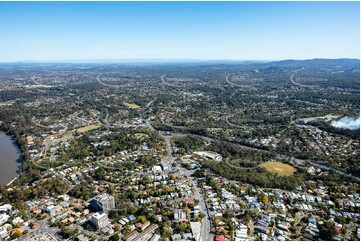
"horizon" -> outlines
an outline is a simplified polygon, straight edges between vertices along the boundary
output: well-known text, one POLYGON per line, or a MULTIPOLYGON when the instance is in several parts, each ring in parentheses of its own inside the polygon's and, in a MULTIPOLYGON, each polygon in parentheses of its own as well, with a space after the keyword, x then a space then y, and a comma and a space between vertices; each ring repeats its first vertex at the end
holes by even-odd
POLYGON ((336 58, 330 58, 314 57, 316 58, 304 59, 279 59, 275 60, 255 59, 188 59, 174 58, 162 59, 144 58, 122 59, 123 58, 115 59, 87 59, 51 60, 32 60, 16 61, 12 61, 4 62, 0 61, 0 64, 18 64, 22 63, 29 64, 124 64, 131 63, 129 64, 145 63, 143 64, 156 62, 164 64, 169 63, 206 63, 204 62, 220 63, 222 64, 227 62, 232 63, 248 63, 246 62, 255 63, 266 63, 286 61, 300 61, 323 60, 356 60, 360 61, 360 58, 342 58, 344 57, 336 58))
POLYGON ((360 59, 360 22, 359 2, 0 2, 0 33, 2 40, 0 62, 28 62, 92 60, 145 59, 167 60, 172 59, 208 61, 212 60, 241 61, 245 60, 254 61, 260 60, 269 61, 292 59, 308 59, 317 58, 334 59, 345 58, 360 59))

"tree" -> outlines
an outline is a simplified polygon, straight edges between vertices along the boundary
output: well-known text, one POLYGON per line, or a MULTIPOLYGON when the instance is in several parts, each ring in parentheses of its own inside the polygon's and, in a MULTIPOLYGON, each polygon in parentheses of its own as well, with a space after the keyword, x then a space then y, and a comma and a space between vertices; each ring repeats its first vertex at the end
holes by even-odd
POLYGON ((335 224, 332 222, 326 222, 321 226, 320 231, 320 238, 323 240, 331 240, 337 233, 335 229, 335 224))
POLYGON ((66 239, 70 237, 69 234, 70 234, 69 230, 64 227, 62 227, 61 230, 61 235, 64 236, 62 237, 66 239))
POLYGON ((117 233, 113 234, 113 235, 109 237, 109 241, 119 241, 120 237, 118 233, 117 233))
POLYGON ((22 233, 21 229, 18 229, 12 233, 11 238, 14 239, 15 239, 21 236, 22 234, 22 233))
POLYGON ((142 222, 140 223, 145 223, 147 220, 145 216, 141 215, 142 216, 138 216, 138 221, 142 222))
POLYGON ((267 194, 266 196, 265 194, 262 198, 262 202, 265 204, 267 204, 269 201, 267 194))
POLYGON ((126 226, 123 231, 123 234, 126 235, 131 232, 131 230, 130 226, 126 226))

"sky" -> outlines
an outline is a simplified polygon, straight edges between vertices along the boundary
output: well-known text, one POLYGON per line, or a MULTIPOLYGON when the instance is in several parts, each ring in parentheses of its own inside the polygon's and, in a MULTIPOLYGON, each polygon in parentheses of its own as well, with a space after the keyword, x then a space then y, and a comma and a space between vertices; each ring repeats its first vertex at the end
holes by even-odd
POLYGON ((270 60, 324 58, 360 58, 360 2, 0 2, 0 62, 25 61, 109 59, 192 59, 215 60, 270 60))

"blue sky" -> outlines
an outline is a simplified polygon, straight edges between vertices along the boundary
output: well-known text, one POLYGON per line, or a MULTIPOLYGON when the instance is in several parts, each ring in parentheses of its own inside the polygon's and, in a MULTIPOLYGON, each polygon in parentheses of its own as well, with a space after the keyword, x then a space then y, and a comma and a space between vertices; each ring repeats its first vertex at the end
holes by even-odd
POLYGON ((103 59, 122 59, 143 58, 166 59, 182 58, 191 59, 217 59, 262 60, 324 58, 360 58, 360 9, 359 2, 0 2, 0 61, 50 60, 103 59))

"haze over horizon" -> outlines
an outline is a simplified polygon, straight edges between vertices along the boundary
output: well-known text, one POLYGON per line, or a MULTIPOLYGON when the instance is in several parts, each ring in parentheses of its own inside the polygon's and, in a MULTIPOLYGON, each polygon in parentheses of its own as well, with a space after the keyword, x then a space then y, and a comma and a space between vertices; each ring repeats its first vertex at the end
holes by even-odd
POLYGON ((151 63, 155 62, 164 63, 203 63, 207 62, 216 63, 248 63, 246 62, 253 63, 264 63, 286 61, 298 61, 321 60, 340 60, 344 59, 351 60, 356 60, 360 61, 360 58, 342 58, 344 57, 336 58, 322 58, 314 57, 316 58, 300 59, 291 58, 285 59, 201 59, 179 58, 131 58, 97 59, 70 59, 56 60, 58 59, 50 60, 31 60, 9 61, 0 61, 0 63, 101 63, 151 63))
POLYGON ((294 59, 300 60, 318 58, 353 58, 360 59, 360 22, 359 2, 0 2, 0 62, 104 60, 127 60, 132 61, 141 59, 166 60, 238 61, 263 61, 294 59))

